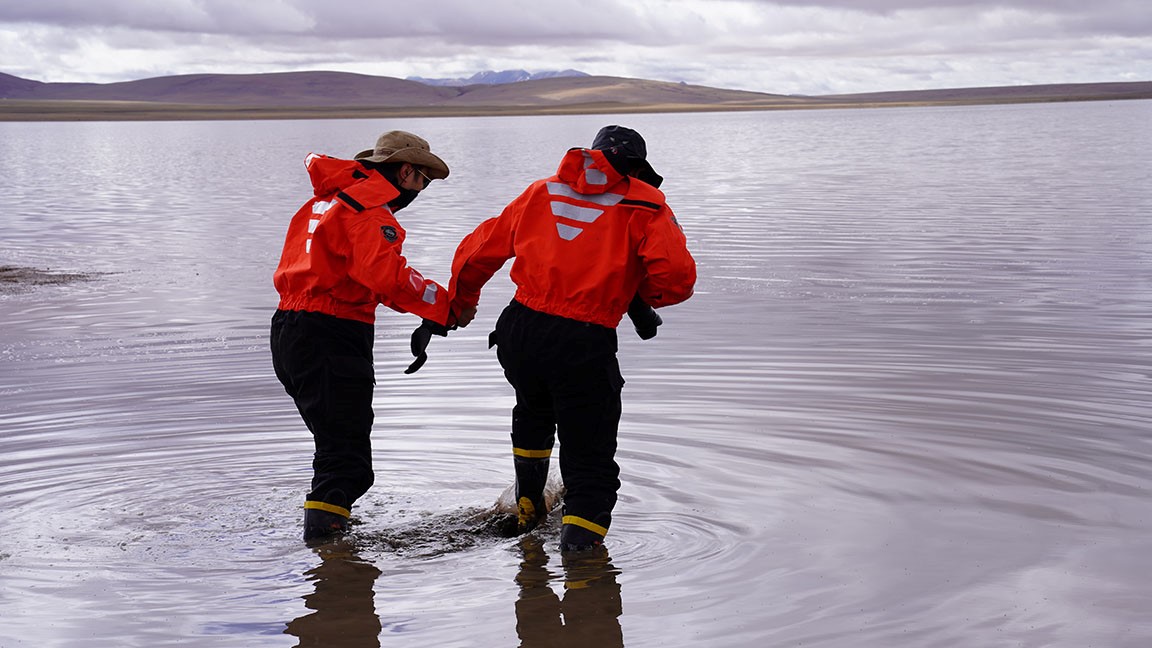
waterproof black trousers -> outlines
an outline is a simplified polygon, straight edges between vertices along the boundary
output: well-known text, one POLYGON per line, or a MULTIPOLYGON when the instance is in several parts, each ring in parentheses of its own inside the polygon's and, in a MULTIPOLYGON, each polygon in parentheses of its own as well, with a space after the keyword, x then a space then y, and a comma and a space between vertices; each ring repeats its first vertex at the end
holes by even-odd
POLYGON ((607 530, 620 486, 618 465, 615 460, 623 383, 617 358, 617 337, 614 329, 538 312, 514 301, 500 314, 494 334, 498 358, 507 379, 515 391, 511 438, 515 453, 541 454, 552 449, 558 436, 560 444, 559 464, 565 490, 563 515, 567 523, 574 516, 577 524, 607 530))
POLYGON ((372 407, 374 376, 372 351, 374 332, 371 324, 311 312, 278 310, 272 317, 270 340, 274 370, 314 438, 313 476, 308 501, 330 504, 347 509, 370 488, 374 480, 372 465, 370 435, 374 415, 372 407))

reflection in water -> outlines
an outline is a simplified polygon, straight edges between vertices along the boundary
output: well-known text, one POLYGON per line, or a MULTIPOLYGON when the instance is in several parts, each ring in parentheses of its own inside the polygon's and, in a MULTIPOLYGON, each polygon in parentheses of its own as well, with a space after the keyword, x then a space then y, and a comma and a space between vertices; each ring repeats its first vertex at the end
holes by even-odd
POLYGON ((598 646, 602 648, 624 647, 619 617, 622 613, 621 589, 615 577, 621 572, 613 566, 605 549, 570 555, 563 558, 564 595, 561 599, 549 585, 556 577, 547 567, 549 558, 540 539, 525 535, 520 544, 524 557, 516 580, 520 587, 520 594, 515 606, 518 634, 522 648, 598 646))
POLYGON ((382 627, 374 605, 374 584, 382 572, 371 563, 360 558, 350 544, 341 540, 314 549, 321 560, 320 564, 305 573, 307 579, 315 583, 314 592, 304 597, 306 607, 314 611, 288 623, 285 633, 299 638, 297 648, 316 648, 338 646, 347 648, 380 647, 379 637, 382 627))

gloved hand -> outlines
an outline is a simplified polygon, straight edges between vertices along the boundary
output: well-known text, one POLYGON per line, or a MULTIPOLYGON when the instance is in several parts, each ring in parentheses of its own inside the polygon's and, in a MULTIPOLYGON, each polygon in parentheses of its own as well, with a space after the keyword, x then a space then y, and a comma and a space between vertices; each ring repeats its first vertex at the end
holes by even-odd
POLYGON ((411 351, 416 358, 404 372, 406 374, 412 374, 419 370, 428 359, 426 351, 432 335, 446 337, 450 328, 427 319, 423 319, 421 325, 414 330, 411 337, 411 351))
POLYGON ((468 308, 461 308, 457 313, 454 309, 451 316, 456 318, 455 324, 460 328, 465 328, 472 322, 478 310, 474 307, 470 307, 468 308))
POLYGON ((662 324, 662 319, 653 308, 644 302, 637 294, 630 303, 627 313, 633 324, 637 333, 642 340, 647 340, 656 336, 658 327, 662 324))

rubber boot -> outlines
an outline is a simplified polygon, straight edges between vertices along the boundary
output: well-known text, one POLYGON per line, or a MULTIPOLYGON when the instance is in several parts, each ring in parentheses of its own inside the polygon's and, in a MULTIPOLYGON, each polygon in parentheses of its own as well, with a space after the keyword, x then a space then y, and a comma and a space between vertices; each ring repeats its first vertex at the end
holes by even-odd
POLYGON ((304 526, 303 539, 308 545, 320 544, 341 535, 347 531, 351 512, 347 507, 347 499, 341 491, 332 491, 325 497, 325 501, 310 500, 305 502, 304 526))
POLYGON ((573 515, 564 514, 561 531, 559 549, 563 553, 588 551, 602 546, 610 524, 611 517, 609 513, 601 513, 592 520, 573 515))
POLYGON ((540 524, 548 514, 543 496, 548 474, 550 457, 526 457, 516 454, 513 459, 516 478, 515 490, 518 512, 517 529, 519 534, 530 532, 540 524))

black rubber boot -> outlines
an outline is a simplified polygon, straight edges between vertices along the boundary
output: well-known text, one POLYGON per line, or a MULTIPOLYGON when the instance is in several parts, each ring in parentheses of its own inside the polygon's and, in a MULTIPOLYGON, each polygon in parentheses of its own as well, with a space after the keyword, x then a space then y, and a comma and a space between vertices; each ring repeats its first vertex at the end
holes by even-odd
POLYGON ((304 527, 303 536, 304 541, 310 545, 319 544, 339 536, 347 531, 349 523, 350 511, 347 507, 347 499, 341 491, 333 491, 326 496, 324 501, 310 500, 305 503, 304 527))
POLYGON ((548 474, 550 457, 526 457, 514 455, 514 464, 516 479, 515 488, 518 512, 518 534, 526 533, 537 527, 548 515, 543 496, 548 474))
POLYGON ((321 542, 334 538, 346 532, 348 527, 348 518, 338 514, 318 509, 305 509, 303 538, 306 543, 321 542))
POLYGON ((562 553, 579 552, 586 551, 602 547, 610 522, 610 514, 603 513, 595 517, 595 521, 590 521, 577 516, 565 515, 561 531, 559 548, 562 553))

